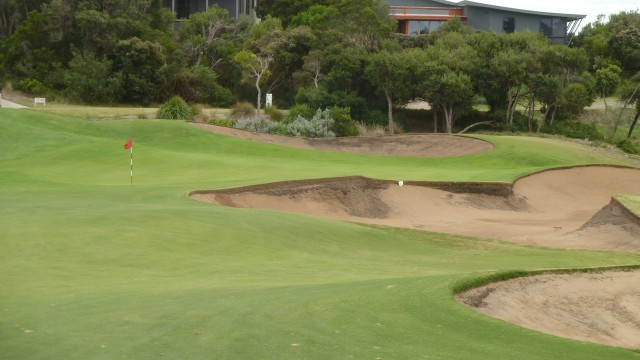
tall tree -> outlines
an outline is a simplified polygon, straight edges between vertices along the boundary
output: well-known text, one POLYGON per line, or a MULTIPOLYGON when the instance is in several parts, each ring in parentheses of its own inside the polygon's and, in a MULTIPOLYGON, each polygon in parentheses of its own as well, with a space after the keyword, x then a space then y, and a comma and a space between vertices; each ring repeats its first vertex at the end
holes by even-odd
POLYGON ((262 90, 261 86, 270 76, 270 72, 269 67, 274 60, 272 55, 269 54, 260 56, 245 50, 243 50, 236 55, 235 59, 247 72, 248 76, 255 79, 255 87, 257 91, 257 98, 256 107, 259 114, 261 107, 262 90))
POLYGON ((381 51, 381 52, 371 55, 369 64, 366 69, 366 75, 371 83, 385 96, 387 104, 388 129, 390 134, 394 134, 393 108, 394 104, 408 101, 412 90, 410 84, 412 73, 410 58, 404 52, 396 53, 381 51))

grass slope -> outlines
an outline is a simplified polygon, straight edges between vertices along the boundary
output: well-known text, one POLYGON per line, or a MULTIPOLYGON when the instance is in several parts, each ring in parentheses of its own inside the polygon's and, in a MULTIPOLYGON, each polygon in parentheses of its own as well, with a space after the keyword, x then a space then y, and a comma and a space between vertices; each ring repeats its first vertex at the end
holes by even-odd
POLYGON ((476 314, 454 302, 450 288, 461 279, 508 269, 579 268, 640 263, 639 254, 536 249, 493 241, 408 230, 368 226, 271 211, 227 208, 191 201, 185 195, 189 190, 235 186, 283 180, 348 175, 362 175, 385 179, 509 181, 525 173, 555 166, 594 163, 621 163, 573 144, 554 140, 484 136, 498 146, 489 154, 443 159, 414 159, 307 151, 251 142, 207 133, 180 122, 150 120, 89 121, 31 112, 0 109, 0 352, 1 359, 290 359, 366 358, 433 359, 567 359, 638 358, 637 352, 557 338, 476 314), (135 184, 129 185, 129 153, 121 148, 129 136, 134 138, 135 184))

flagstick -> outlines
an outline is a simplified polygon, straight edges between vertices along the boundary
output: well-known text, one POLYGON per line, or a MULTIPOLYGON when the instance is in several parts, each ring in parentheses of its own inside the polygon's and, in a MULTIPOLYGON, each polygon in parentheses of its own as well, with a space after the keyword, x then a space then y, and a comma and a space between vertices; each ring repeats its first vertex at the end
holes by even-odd
POLYGON ((130 155, 131 159, 130 164, 130 180, 131 186, 133 183, 133 146, 131 146, 130 151, 130 155))

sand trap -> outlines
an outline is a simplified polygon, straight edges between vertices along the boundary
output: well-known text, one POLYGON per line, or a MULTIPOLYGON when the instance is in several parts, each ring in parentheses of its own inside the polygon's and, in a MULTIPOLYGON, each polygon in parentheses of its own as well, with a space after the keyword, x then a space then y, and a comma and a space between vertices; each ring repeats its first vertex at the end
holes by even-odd
POLYGON ((640 270, 627 272, 615 271, 598 273, 549 274, 520 278, 494 283, 467 291, 456 296, 457 300, 484 314, 518 324, 524 327, 559 336, 640 350, 640 270))
POLYGON ((254 133, 243 130, 200 123, 192 123, 194 126, 221 134, 257 141, 293 147, 317 150, 335 151, 368 154, 419 157, 440 157, 470 155, 488 152, 494 149, 493 144, 482 140, 460 136, 424 134, 401 135, 369 137, 349 137, 329 139, 322 138, 318 139, 310 139, 294 137, 254 133))
MULTIPOLYGON (((522 178, 513 184, 435 183, 408 183, 401 187, 395 182, 356 177, 286 182, 214 191, 196 191, 190 194, 192 198, 227 206, 268 209, 302 213, 334 219, 412 228, 505 240, 521 244, 573 249, 610 250, 640 252, 640 220, 611 196, 617 193, 640 194, 640 169, 591 166, 547 171, 522 178)), ((640 348, 640 271, 596 274, 548 275, 517 279, 472 290, 457 297, 464 303, 483 313, 554 335, 631 348, 640 348)))
POLYGON ((592 166, 548 171, 522 178, 513 184, 469 184, 408 183, 402 187, 390 181, 381 181, 358 177, 275 183, 235 189, 193 192, 191 196, 196 199, 235 207, 268 209, 302 213, 335 219, 410 228, 511 241, 521 244, 573 249, 611 250, 640 252, 640 221, 612 198, 614 193, 640 194, 640 169, 592 166))

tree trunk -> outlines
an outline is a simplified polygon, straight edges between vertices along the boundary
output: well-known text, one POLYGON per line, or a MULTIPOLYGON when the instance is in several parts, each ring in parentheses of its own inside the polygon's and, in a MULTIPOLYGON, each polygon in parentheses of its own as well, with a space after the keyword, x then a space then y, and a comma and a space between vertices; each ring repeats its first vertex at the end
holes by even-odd
POLYGON ((638 104, 636 109, 636 113, 633 121, 630 127, 629 131, 627 135, 627 139, 631 139, 630 138, 637 123, 640 116, 640 104, 638 104))
POLYGON ((256 83, 255 83, 257 91, 257 114, 261 113, 260 112, 261 106, 261 96, 260 81, 261 77, 259 75, 256 79, 256 83))
POLYGON ((437 107, 433 106, 432 105, 433 115, 433 121, 434 133, 438 133, 438 120, 437 107))
POLYGON ((393 110, 393 103, 392 98, 388 91, 385 91, 385 95, 387 100, 388 108, 388 120, 389 132, 392 136, 394 133, 393 110))
POLYGON ((445 117, 445 129, 448 134, 452 134, 453 118, 453 106, 443 106, 444 113, 445 117))

